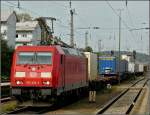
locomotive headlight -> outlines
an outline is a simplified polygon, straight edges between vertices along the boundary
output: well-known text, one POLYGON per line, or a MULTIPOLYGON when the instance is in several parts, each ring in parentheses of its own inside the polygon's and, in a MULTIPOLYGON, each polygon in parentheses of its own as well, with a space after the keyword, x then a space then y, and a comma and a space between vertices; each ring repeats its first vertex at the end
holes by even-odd
POLYGON ((51 83, 48 81, 43 81, 44 86, 45 85, 49 85, 51 83))
POLYGON ((51 72, 41 72, 41 77, 44 78, 51 78, 52 77, 51 72))
POLYGON ((21 81, 16 81, 16 83, 17 85, 22 84, 24 83, 21 81))
POLYGON ((14 76, 19 77, 25 77, 25 72, 16 72, 16 75, 14 76))

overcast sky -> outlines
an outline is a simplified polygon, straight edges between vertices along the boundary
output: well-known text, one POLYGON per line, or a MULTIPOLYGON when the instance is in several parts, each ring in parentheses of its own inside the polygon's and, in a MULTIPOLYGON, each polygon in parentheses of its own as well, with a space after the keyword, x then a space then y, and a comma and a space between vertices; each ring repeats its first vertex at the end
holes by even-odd
MULTIPOLYGON (((72 4, 72 8, 75 9, 76 14, 74 15, 75 37, 75 42, 77 45, 77 47, 85 47, 85 31, 89 32, 88 38, 89 37, 88 43, 96 52, 98 49, 98 40, 102 39, 102 50, 118 50, 118 37, 119 17, 115 13, 119 14, 118 8, 119 9, 123 9, 121 15, 122 19, 121 42, 121 50, 130 51, 136 50, 139 52, 148 53, 149 37, 149 31, 147 30, 138 30, 130 32, 128 28, 137 28, 148 27, 149 25, 149 2, 147 1, 128 1, 128 3, 127 8, 125 1, 89 1, 73 1, 72 4), (99 27, 101 28, 97 30, 92 29, 88 30, 84 29, 78 29, 76 28, 87 27, 96 27, 94 26, 99 27), (112 8, 114 9, 116 13, 112 10, 112 8)), ((69 37, 70 31, 69 23, 70 23, 69 1, 21 1, 20 3, 21 7, 25 8, 27 10, 18 10, 17 8, 11 7, 9 6, 16 6, 12 4, 16 4, 18 3, 14 1, 7 2, 3 1, 2 4, 2 8, 4 9, 11 10, 15 10, 18 12, 25 12, 31 14, 33 18, 40 16, 47 16, 54 17, 58 20, 55 23, 55 34, 56 36, 60 36, 64 42, 69 43, 70 41, 69 37)))

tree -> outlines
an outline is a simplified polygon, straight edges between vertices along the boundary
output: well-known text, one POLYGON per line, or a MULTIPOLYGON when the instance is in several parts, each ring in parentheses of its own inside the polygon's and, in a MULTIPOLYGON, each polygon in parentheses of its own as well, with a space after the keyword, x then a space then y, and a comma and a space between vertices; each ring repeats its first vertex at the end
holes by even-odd
POLYGON ((85 51, 89 52, 93 52, 93 49, 89 46, 88 45, 85 49, 85 51))
POLYGON ((17 15, 19 22, 22 21, 31 21, 32 20, 32 16, 31 18, 30 14, 26 13, 19 13, 21 14, 17 14, 17 15))
POLYGON ((13 53, 14 50, 12 48, 8 47, 7 42, 7 41, 3 39, 2 35, 0 35, 1 45, 1 74, 2 76, 6 76, 7 78, 4 79, 9 79, 10 75, 12 61, 13 53))
POLYGON ((102 56, 104 54, 101 52, 95 52, 98 56, 102 56))

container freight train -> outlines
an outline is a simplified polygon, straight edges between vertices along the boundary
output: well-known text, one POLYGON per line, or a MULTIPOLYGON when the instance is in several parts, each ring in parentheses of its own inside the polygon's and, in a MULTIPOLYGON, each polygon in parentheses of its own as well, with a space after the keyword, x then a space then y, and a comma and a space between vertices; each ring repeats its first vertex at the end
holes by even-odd
POLYGON ((128 71, 128 62, 125 60, 120 60, 120 63, 119 61, 116 57, 112 56, 102 56, 98 58, 98 71, 101 79, 110 81, 108 80, 113 80, 117 81, 116 80, 118 81, 119 79, 121 80, 125 79, 125 77, 128 71))
POLYGON ((122 59, 129 61, 128 62, 128 72, 129 74, 133 74, 137 76, 143 75, 146 71, 147 73, 148 68, 148 64, 144 63, 146 64, 138 62, 135 60, 135 62, 131 62, 131 55, 122 55, 122 59))
POLYGON ((11 79, 12 95, 16 97, 20 102, 25 102, 31 100, 32 104, 35 102, 41 102, 41 101, 49 104, 51 103, 55 103, 58 99, 66 97, 69 95, 80 95, 88 91, 88 85, 90 81, 98 79, 97 78, 97 58, 96 56, 89 53, 86 53, 87 59, 83 53, 75 49, 62 47, 55 45, 57 46, 20 46, 15 50, 13 58, 13 62, 11 70, 11 79))
POLYGON ((106 81, 110 81, 115 80, 115 81, 121 79, 119 80, 123 80, 131 76, 135 76, 133 75, 139 76, 144 74, 145 71, 146 73, 148 69, 148 65, 141 63, 134 62, 136 63, 130 61, 131 56, 125 56, 123 55, 121 60, 120 61, 120 65, 119 67, 119 62, 118 58, 117 58, 114 56, 102 56, 98 58, 98 72, 101 79, 106 81), (120 70, 120 74, 119 72, 120 70))
POLYGON ((120 63, 120 69, 119 64, 117 57, 99 57, 98 59, 96 54, 88 52, 84 52, 84 53, 80 51, 75 49, 62 47, 57 45, 53 45, 51 46, 18 46, 15 51, 13 57, 11 72, 11 79, 12 95, 15 96, 18 101, 24 103, 29 102, 27 106, 30 105, 41 105, 41 101, 43 105, 47 105, 55 103, 61 103, 62 100, 69 99, 70 96, 76 98, 88 93, 87 92, 90 87, 94 83, 95 90, 102 88, 105 84, 101 78, 108 79, 113 79, 118 80, 118 72, 120 71, 121 80, 125 79, 125 74, 134 71, 132 67, 134 67, 132 64, 128 66, 128 62, 122 59, 120 63))

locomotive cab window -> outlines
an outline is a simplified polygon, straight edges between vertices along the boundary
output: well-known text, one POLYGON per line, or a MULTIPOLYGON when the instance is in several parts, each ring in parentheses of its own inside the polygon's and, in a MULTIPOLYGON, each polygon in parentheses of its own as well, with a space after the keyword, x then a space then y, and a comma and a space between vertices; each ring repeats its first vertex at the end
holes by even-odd
POLYGON ((33 52, 20 52, 18 53, 17 64, 52 64, 52 53, 48 52, 35 52, 37 53, 33 52))
POLYGON ((52 53, 48 52, 37 52, 36 55, 36 63, 39 64, 52 64, 52 53))
POLYGON ((34 52, 22 52, 18 53, 17 65, 18 64, 34 64, 34 60, 35 56, 34 58, 34 52))

